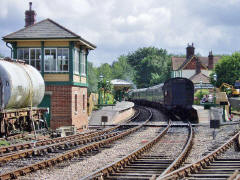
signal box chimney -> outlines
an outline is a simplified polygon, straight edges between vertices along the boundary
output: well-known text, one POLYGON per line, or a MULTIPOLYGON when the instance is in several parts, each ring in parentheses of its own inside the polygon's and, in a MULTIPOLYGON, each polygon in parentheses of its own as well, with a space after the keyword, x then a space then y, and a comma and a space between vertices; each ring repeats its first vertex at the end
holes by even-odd
POLYGON ((29 10, 26 10, 25 13, 25 27, 32 25, 36 22, 36 18, 35 20, 36 14, 34 10, 32 10, 32 2, 29 2, 29 10))

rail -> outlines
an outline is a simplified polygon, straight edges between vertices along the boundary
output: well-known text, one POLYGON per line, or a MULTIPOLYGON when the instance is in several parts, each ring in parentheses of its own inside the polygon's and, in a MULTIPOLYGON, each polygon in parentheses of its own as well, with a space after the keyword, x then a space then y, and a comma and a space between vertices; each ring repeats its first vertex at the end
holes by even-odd
POLYGON ((102 179, 118 169, 125 167, 126 165, 135 160, 148 150, 162 138, 167 132, 170 127, 171 123, 169 122, 168 126, 155 138, 150 142, 145 145, 144 145, 133 152, 131 154, 127 155, 120 160, 117 161, 99 170, 94 172, 87 176, 81 179, 84 179, 82 180, 93 179, 102 179))
MULTIPOLYGON (((32 143, 26 143, 13 145, 0 147, 0 154, 1 154, 13 151, 25 149, 32 148, 34 146, 38 147, 40 146, 47 145, 64 141, 70 140, 81 137, 91 137, 102 134, 108 132, 112 131, 120 127, 122 125, 116 125, 116 126, 109 128, 105 130, 99 132, 93 131, 85 133, 83 133, 72 135, 66 137, 62 137, 51 139, 43 140, 32 143)), ((136 114, 138 115, 133 117, 134 118, 135 118, 140 114, 136 114)))
POLYGON ((234 142, 239 136, 240 132, 235 135, 228 141, 211 153, 207 155, 201 159, 197 161, 196 162, 186 166, 186 167, 181 168, 163 176, 159 177, 158 180, 160 180, 165 179, 163 180, 178 179, 183 178, 186 176, 196 172, 210 164, 216 157, 225 151, 234 144, 234 142))
POLYGON ((179 168, 182 164, 186 158, 192 147, 193 141, 193 130, 192 126, 190 122, 188 122, 189 133, 187 142, 186 142, 185 146, 180 154, 174 162, 160 175, 160 177, 165 175, 179 168))
POLYGON ((49 160, 44 160, 34 164, 20 168, 17 169, 3 174, 0 174, 0 179, 3 180, 17 178, 18 176, 22 176, 28 173, 30 173, 37 170, 52 166, 65 160, 70 159, 76 156, 83 155, 93 150, 99 149, 99 148, 112 142, 122 138, 136 131, 142 127, 151 119, 152 115, 151 111, 149 110, 150 111, 150 115, 149 116, 145 122, 138 126, 123 132, 113 137, 89 144, 79 148, 72 150, 70 150, 62 154, 52 158, 47 159, 49 160))
POLYGON ((105 135, 96 136, 88 138, 85 138, 75 139, 71 141, 62 142, 55 144, 50 145, 37 148, 20 151, 16 153, 11 154, 6 156, 0 157, 0 161, 1 165, 4 163, 14 160, 19 159, 24 157, 28 157, 32 155, 39 155, 45 152, 49 151, 53 151, 53 149, 61 147, 62 148, 64 148, 68 146, 75 146, 84 144, 89 143, 94 141, 98 141, 104 139, 118 135, 120 133, 114 132, 116 133, 113 133, 105 135))

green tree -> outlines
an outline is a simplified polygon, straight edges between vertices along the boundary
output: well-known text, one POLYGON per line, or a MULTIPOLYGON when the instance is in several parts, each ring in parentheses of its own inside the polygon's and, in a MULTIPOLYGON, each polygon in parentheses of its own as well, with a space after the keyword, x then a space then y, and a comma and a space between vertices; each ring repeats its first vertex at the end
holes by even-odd
POLYGON ((94 67, 93 64, 94 63, 88 62, 88 91, 89 93, 93 92, 96 93, 97 91, 97 84, 98 80, 97 75, 97 68, 94 67))
POLYGON ((240 78, 240 54, 239 52, 235 52, 237 53, 234 53, 230 56, 223 56, 220 60, 216 65, 214 71, 210 76, 210 81, 218 87, 221 86, 222 83, 227 83, 231 85, 234 85, 236 80, 239 80, 240 78), (213 76, 214 73, 216 73, 217 77, 217 82, 214 81, 213 76))
POLYGON ((134 52, 129 54, 128 53, 127 59, 128 57, 128 63, 133 67, 137 67, 140 61, 144 59, 146 57, 150 55, 158 55, 162 56, 161 55, 166 53, 166 50, 160 49, 153 47, 143 47, 145 48, 140 48, 134 52))
POLYGON ((121 79, 131 81, 133 80, 134 72, 133 68, 129 65, 127 61, 127 57, 123 55, 118 58, 118 61, 113 62, 112 67, 112 79, 121 79))
POLYGON ((166 58, 162 56, 152 55, 153 56, 148 56, 142 60, 140 64, 139 69, 136 74, 136 82, 137 82, 139 87, 147 87, 152 86, 156 84, 158 84, 164 81, 170 77, 170 75, 169 70, 170 72, 169 63, 170 62, 169 58, 165 59, 166 58))
POLYGON ((112 67, 107 63, 102 64, 99 68, 98 66, 97 73, 98 78, 101 74, 102 75, 104 76, 104 79, 109 80, 113 79, 112 78, 112 67))
POLYGON ((128 54, 127 58, 128 62, 133 68, 135 72, 134 81, 137 87, 140 88, 149 87, 149 86, 164 82, 164 81, 170 77, 170 72, 171 66, 170 55, 168 55, 166 50, 153 47, 145 47, 137 50, 134 53, 128 54))
POLYGON ((0 53, 0 58, 4 58, 4 55, 0 53))

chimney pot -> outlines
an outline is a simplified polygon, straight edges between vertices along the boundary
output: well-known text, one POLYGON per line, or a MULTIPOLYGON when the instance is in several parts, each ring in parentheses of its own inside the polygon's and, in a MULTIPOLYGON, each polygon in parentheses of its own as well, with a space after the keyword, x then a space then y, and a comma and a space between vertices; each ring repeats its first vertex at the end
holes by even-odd
POLYGON ((195 49, 193 43, 191 44, 193 45, 189 45, 189 42, 188 45, 186 49, 186 58, 188 59, 194 55, 194 51, 195 49))
POLYGON ((29 10, 26 10, 25 13, 25 27, 29 26, 35 23, 36 19, 35 21, 36 14, 34 10, 32 10, 32 2, 29 2, 29 10))
POLYGON ((32 2, 29 2, 29 9, 31 12, 32 8, 32 2))

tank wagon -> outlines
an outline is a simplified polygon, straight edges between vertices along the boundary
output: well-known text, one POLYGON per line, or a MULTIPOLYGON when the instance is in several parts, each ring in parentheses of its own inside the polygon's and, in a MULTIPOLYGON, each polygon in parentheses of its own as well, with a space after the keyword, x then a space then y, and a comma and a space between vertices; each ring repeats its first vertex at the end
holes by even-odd
POLYGON ((9 59, 0 59, 0 122, 0 136, 7 136, 16 130, 25 131, 23 130, 31 131, 33 127, 40 124, 44 119, 44 113, 48 110, 45 108, 39 108, 37 107, 42 100, 45 92, 45 86, 44 81, 41 75, 38 70, 22 61, 16 60, 16 61, 9 59))
POLYGON ((133 90, 129 92, 129 100, 133 101, 135 104, 153 107, 161 110, 165 112, 173 118, 171 119, 180 120, 190 120, 191 122, 198 123, 198 118, 196 110, 192 108, 194 100, 194 86, 191 80, 184 78, 176 77, 178 78, 172 78, 168 79, 165 83, 154 86, 147 88, 133 90))

